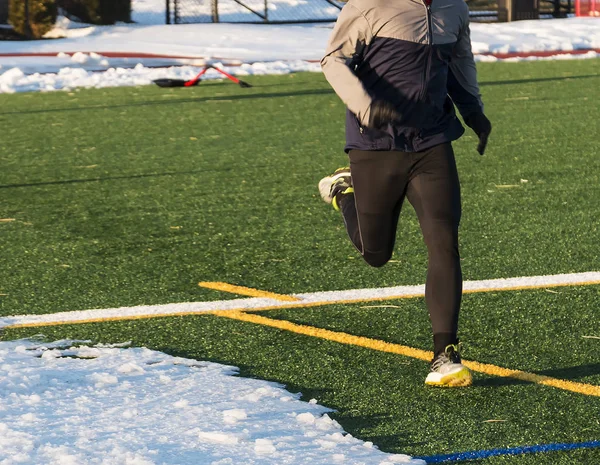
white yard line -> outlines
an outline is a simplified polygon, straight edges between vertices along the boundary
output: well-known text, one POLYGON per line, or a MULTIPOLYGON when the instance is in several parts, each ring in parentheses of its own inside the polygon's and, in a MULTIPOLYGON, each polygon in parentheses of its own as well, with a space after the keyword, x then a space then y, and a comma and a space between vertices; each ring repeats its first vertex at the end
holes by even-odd
MULTIPOLYGON (((261 310, 315 306, 398 299, 424 296, 425 285, 414 285, 379 288, 372 288, 292 294, 298 301, 283 301, 270 298, 250 298, 204 302, 190 302, 156 305, 73 311, 38 315, 17 315, 0 318, 0 328, 19 327, 26 327, 117 320, 136 319, 221 312, 261 310)), ((580 273, 495 279, 475 281, 465 281, 463 287, 465 293, 500 291, 600 284, 600 271, 580 273)))

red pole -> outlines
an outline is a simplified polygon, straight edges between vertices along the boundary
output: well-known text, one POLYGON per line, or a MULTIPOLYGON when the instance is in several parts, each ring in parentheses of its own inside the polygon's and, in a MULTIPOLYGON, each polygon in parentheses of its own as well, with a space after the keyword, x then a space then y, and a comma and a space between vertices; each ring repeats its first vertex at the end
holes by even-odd
POLYGON ((190 86, 194 86, 203 74, 207 72, 208 66, 207 66, 194 78, 186 82, 185 82, 184 86, 188 87, 190 86))
POLYGON ((212 66, 210 67, 212 68, 224 75, 234 82, 238 84, 240 83, 239 79, 216 67, 212 66))

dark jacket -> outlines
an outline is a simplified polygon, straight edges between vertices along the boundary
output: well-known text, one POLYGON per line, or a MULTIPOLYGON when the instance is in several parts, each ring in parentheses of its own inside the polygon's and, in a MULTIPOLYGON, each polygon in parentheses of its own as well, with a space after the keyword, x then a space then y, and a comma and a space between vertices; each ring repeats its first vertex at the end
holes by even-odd
POLYGON ((464 118, 473 112, 482 112, 483 108, 476 77, 476 70, 470 43, 468 7, 463 0, 434 0, 429 7, 422 0, 350 0, 343 8, 336 23, 321 65, 326 78, 348 108, 346 123, 346 149, 417 151, 459 138, 465 132, 453 109, 455 104, 464 118), (400 116, 399 120, 379 130, 368 127, 371 103, 379 99, 392 103, 400 116))

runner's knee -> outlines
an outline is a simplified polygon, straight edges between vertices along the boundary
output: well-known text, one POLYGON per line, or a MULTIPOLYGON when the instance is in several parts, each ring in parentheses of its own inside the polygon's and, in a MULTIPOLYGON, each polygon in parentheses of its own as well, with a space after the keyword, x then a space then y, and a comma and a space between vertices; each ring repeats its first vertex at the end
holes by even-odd
POLYGON ((383 266, 390 260, 392 253, 385 251, 386 252, 374 253, 364 252, 363 257, 367 264, 373 267, 378 268, 383 266))
POLYGON ((458 228, 451 224, 438 224, 438 227, 434 230, 424 231, 423 237, 429 253, 431 255, 455 255, 458 250, 458 228))

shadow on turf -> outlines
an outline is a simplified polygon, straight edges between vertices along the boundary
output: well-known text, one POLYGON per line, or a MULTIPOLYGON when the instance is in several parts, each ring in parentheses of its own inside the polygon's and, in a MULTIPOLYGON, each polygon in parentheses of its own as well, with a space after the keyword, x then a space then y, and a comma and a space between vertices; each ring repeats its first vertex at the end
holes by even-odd
MULTIPOLYGON (((592 364, 582 365, 573 367, 561 368, 540 371, 532 373, 542 376, 546 376, 554 378, 574 381, 589 376, 600 375, 600 363, 594 363, 592 364)), ((521 380, 515 378, 501 377, 485 377, 487 378, 474 380, 474 386, 486 387, 487 386, 500 386, 515 385, 532 384, 532 382, 521 380)))
POLYGON ((516 84, 537 83, 540 82, 561 81, 575 79, 599 78, 599 75, 595 74, 591 75, 570 76, 560 77, 552 77, 532 79, 509 80, 503 81, 488 81, 480 82, 479 85, 482 86, 507 85, 516 84))
POLYGON ((37 187, 55 185, 75 184, 82 183, 107 181, 118 180, 125 180, 145 178, 187 175, 191 175, 200 173, 226 171, 231 171, 235 168, 225 168, 221 169, 214 169, 190 170, 183 172, 175 172, 153 173, 132 175, 120 176, 111 176, 83 179, 72 179, 52 181, 46 181, 30 183, 12 184, 0 185, 0 189, 28 187, 37 187))
POLYGON ((333 418, 342 424, 345 431, 355 436, 374 443, 383 450, 390 453, 407 453, 406 449, 410 447, 425 446, 429 444, 429 441, 416 441, 410 437, 414 434, 400 431, 393 434, 377 435, 368 434, 368 429, 376 429, 381 425, 394 420, 394 414, 352 415, 345 413, 340 413, 334 412, 329 414, 333 418))
POLYGON ((600 363, 594 363, 590 364, 573 367, 562 368, 540 371, 537 374, 561 379, 574 380, 589 376, 600 375, 600 363))
POLYGON ((87 106, 82 106, 67 108, 56 108, 29 110, 5 112, 1 112, 0 116, 34 114, 58 112, 84 111, 93 110, 100 110, 124 108, 160 105, 169 105, 185 103, 196 103, 216 101, 248 100, 255 99, 267 99, 283 97, 291 97, 313 95, 325 95, 334 93, 333 89, 314 89, 312 90, 305 90, 294 92, 287 92, 265 93, 247 94, 227 95, 211 97, 194 97, 182 99, 160 100, 152 100, 126 104, 87 106))

